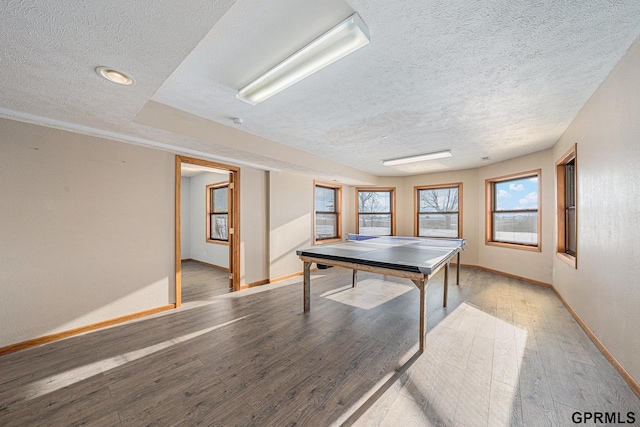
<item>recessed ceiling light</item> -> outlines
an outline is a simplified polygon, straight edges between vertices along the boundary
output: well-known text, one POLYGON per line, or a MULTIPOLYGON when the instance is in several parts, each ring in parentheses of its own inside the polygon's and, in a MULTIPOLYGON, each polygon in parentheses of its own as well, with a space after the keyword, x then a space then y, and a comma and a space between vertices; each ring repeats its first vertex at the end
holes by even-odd
POLYGON ((104 78, 112 82, 123 85, 131 85, 135 83, 134 79, 130 76, 122 72, 113 69, 108 67, 101 66, 101 67, 96 68, 96 72, 104 78))

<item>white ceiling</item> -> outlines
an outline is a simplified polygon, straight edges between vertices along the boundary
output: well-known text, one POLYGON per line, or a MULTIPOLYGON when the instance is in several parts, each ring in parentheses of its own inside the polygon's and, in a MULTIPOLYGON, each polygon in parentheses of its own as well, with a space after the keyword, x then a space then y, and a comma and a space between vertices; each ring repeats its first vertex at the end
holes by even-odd
POLYGON ((401 175, 474 167, 544 149, 552 145, 640 33, 640 1, 580 0, 513 2, 496 1, 354 0, 270 0, 109 1, 101 2, 5 0, 0 15, 0 116, 112 137, 117 139, 273 169, 294 170, 296 166, 280 160, 276 151, 262 153, 243 151, 223 142, 204 141, 135 122, 135 116, 151 101, 321 156, 375 175, 401 175), (238 88, 355 11, 364 19, 371 36, 370 44, 255 107, 234 98, 238 88), (453 158, 390 168, 381 165, 381 160, 441 150, 451 149, 453 158), (103 64, 132 74, 137 84, 131 87, 120 87, 99 78, 93 69, 103 64), (233 125, 233 117, 243 118, 243 125, 233 125))

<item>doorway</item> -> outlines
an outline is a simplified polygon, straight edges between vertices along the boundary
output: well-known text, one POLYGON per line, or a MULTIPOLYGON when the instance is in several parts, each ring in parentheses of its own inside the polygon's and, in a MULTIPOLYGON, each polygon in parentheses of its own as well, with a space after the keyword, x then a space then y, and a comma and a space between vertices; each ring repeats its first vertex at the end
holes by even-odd
MULTIPOLYGON (((195 262, 201 267, 208 267, 219 270, 215 275, 219 284, 223 280, 231 291, 240 290, 240 168, 215 162, 181 156, 176 156, 175 187, 175 263, 176 273, 175 282, 176 308, 183 303, 183 261, 195 262)), ((197 269, 190 268, 188 274, 197 269)), ((203 294, 201 289, 196 293, 203 294)))

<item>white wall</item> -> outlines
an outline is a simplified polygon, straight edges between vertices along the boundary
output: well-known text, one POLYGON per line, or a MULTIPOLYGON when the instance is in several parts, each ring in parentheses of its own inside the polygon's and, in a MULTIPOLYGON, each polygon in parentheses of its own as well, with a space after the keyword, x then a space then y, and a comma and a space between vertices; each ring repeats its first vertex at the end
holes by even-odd
MULTIPOLYGON (((228 174, 208 172, 192 176, 190 179, 190 186, 189 201, 183 199, 181 205, 189 203, 189 222, 190 258, 196 260, 224 268, 229 268, 229 244, 210 242, 206 242, 206 223, 207 219, 206 196, 206 186, 230 180, 228 174)), ((184 254, 180 254, 183 259, 187 258, 184 254)))
POLYGON ((0 290, 0 346, 6 345, 162 306, 175 302, 174 263, 174 156, 169 153, 8 120, 0 119, 0 290))
POLYGON ((555 190, 554 163, 550 149, 480 168, 478 172, 477 192, 478 196, 478 264, 484 267, 549 284, 552 284, 552 259, 554 255, 553 230, 555 226, 555 190), (538 190, 542 196, 540 209, 542 222, 540 231, 541 247, 541 252, 485 245, 485 180, 511 174, 529 171, 535 169, 541 169, 541 173, 538 190))
POLYGON ((180 236, 181 244, 180 251, 181 259, 191 259, 191 182, 191 178, 182 176, 181 179, 181 190, 180 194, 181 198, 180 231, 180 236))
POLYGON ((638 281, 640 274, 640 229, 637 224, 640 214, 640 104, 640 38, 632 46, 573 121, 553 149, 553 161, 559 159, 573 144, 577 142, 577 191, 578 227, 577 270, 553 256, 553 265, 555 269, 554 286, 582 318, 613 355, 639 383, 640 381, 640 333, 640 288, 638 281))

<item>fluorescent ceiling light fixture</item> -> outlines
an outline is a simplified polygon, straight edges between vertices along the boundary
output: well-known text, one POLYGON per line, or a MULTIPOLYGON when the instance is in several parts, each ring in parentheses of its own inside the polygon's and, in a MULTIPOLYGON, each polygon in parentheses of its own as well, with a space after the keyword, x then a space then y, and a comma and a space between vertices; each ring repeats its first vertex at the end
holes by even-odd
POLYGON ((355 13, 348 18, 288 58, 240 89, 236 97, 250 104, 256 105, 328 65, 366 45, 370 42, 368 29, 360 17, 355 13))
POLYGON ((407 157, 388 160, 383 161, 382 164, 385 166, 391 166, 403 164, 437 159, 451 157, 452 155, 449 149, 442 151, 413 156, 407 157))

